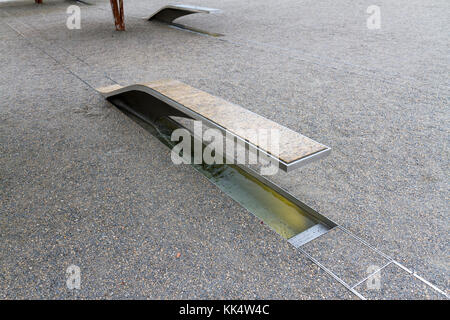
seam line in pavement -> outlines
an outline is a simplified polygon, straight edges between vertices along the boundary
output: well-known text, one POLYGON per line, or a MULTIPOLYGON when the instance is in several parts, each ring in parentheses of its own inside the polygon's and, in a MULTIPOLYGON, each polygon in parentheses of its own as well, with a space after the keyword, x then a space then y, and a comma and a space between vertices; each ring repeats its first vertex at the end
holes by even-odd
POLYGON ((310 260, 320 268, 332 277, 347 289, 362 300, 366 300, 367 299, 353 288, 348 285, 347 283, 334 273, 309 254, 306 252, 300 247, 296 249, 298 250, 302 253, 310 260))
POLYGON ((450 297, 443 291, 436 286, 431 283, 417 274, 418 273, 413 272, 413 276, 427 285, 431 287, 436 290, 436 291, 440 293, 448 298, 450 297))
POLYGON ((413 276, 417 279, 429 286, 435 290, 449 299, 450 298, 448 294, 427 280, 420 276, 415 272, 409 269, 398 262, 394 260, 392 262, 399 267, 413 276))
POLYGON ((376 274, 385 268, 392 263, 393 263, 393 261, 389 261, 389 262, 366 277, 352 286, 353 289, 357 287, 359 285, 363 283, 376 274))
POLYGON ((389 256, 385 254, 378 249, 371 245, 367 242, 361 238, 354 234, 344 227, 340 225, 337 225, 337 227, 355 239, 360 242, 364 245, 369 248, 373 251, 384 257, 386 259, 392 261, 393 259, 389 256))
POLYGON ((39 50, 49 57, 65 69, 71 74, 81 81, 89 87, 95 90, 92 86, 79 76, 72 71, 71 69, 64 65, 58 60, 43 49, 42 48, 35 45, 25 36, 18 30, 12 26, 7 22, 6 23, 9 27, 20 35, 26 40, 29 45, 39 50))
MULTIPOLYGON (((5 24, 25 39, 29 45, 41 51, 65 69, 70 73, 96 92, 97 92, 96 88, 92 87, 89 83, 76 73, 69 67, 46 51, 46 50, 41 47, 30 41, 28 37, 26 36, 20 31, 15 28, 9 23, 5 21, 5 24)), ((88 63, 79 57, 73 54, 66 49, 60 46, 56 45, 55 46, 64 51, 69 55, 73 57, 83 63, 87 66, 91 66, 88 63)), ((8 13, 0 9, 0 13, 1 12, 5 13, 8 17, 12 17, 16 21, 21 24, 28 29, 32 31, 35 31, 31 26, 19 20, 15 17, 8 13)), ((117 84, 119 83, 113 79, 103 72, 102 76, 117 84)), ((41 34, 36 38, 40 37, 41 41, 45 41, 51 43, 51 41, 45 38, 41 34)))
POLYGON ((415 272, 410 270, 392 258, 371 245, 361 238, 355 235, 344 227, 340 225, 335 226, 339 228, 369 248, 382 256, 387 259, 391 261, 384 266, 379 271, 384 268, 391 263, 395 264, 407 272, 413 275, 418 279, 436 291, 448 298, 449 298, 448 294, 416 273, 415 272))

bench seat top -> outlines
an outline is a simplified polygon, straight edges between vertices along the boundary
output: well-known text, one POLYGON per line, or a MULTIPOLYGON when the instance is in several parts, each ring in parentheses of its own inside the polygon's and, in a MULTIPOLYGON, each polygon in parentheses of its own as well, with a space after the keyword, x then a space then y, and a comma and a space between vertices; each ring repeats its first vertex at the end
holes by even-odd
POLYGON ((276 155, 276 150, 272 150, 270 144, 262 146, 258 144, 256 137, 251 134, 251 129, 265 129, 269 130, 274 129, 279 131, 279 141, 278 160, 284 163, 286 172, 291 165, 297 162, 308 159, 310 161, 312 157, 326 155, 330 150, 330 148, 292 130, 242 107, 210 94, 175 80, 161 80, 152 82, 124 87, 117 85, 96 89, 107 98, 131 90, 138 90, 145 91, 154 96, 163 95, 169 103, 182 106, 226 131, 231 133, 257 147, 267 153, 272 155, 276 155))

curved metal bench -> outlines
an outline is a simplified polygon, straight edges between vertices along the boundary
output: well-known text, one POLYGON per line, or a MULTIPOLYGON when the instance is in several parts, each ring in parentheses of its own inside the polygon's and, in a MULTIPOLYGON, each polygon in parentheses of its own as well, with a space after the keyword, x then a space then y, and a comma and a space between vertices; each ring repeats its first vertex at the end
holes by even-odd
POLYGON ((97 89, 106 99, 119 108, 123 108, 143 118, 155 116, 179 116, 201 121, 208 125, 245 142, 246 146, 250 146, 272 158, 282 170, 289 171, 312 161, 322 158, 330 153, 330 148, 292 130, 239 106, 175 80, 161 80, 148 83, 125 86, 115 85, 97 89), (248 134, 248 129, 262 129, 274 129, 279 131, 279 146, 275 152, 269 145, 259 145, 256 137, 248 134))
POLYGON ((176 19, 182 16, 197 13, 206 13, 208 14, 214 12, 218 12, 221 10, 210 8, 202 7, 186 5, 168 5, 163 7, 146 19, 150 21, 152 20, 156 20, 167 23, 172 23, 176 19))

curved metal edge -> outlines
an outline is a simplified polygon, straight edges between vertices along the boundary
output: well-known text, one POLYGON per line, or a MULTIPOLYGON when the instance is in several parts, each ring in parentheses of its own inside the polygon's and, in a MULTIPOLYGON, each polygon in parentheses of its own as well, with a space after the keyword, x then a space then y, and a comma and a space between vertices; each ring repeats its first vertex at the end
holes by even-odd
MULTIPOLYGON (((327 146, 323 145, 326 149, 317 152, 308 156, 302 158, 288 163, 283 162, 286 166, 285 171, 289 172, 302 166, 320 159, 327 157, 331 152, 331 148, 327 146)), ((314 141, 313 139, 309 138, 310 139, 314 141)))
POLYGON ((166 5, 147 18, 146 19, 150 21, 155 20, 161 21, 167 23, 172 23, 176 19, 183 16, 195 13, 206 13, 208 14, 212 12, 217 12, 221 10, 217 9, 207 8, 201 7, 182 5, 166 5))
POLYGON ((321 159, 330 154, 331 148, 324 145, 325 149, 297 160, 288 163, 276 157, 262 149, 256 145, 246 140, 216 123, 196 112, 182 105, 144 84, 136 84, 127 86, 119 87, 118 85, 110 86, 118 88, 107 92, 101 90, 105 88, 97 89, 105 98, 109 98, 132 91, 140 91, 146 93, 155 98, 165 103, 191 118, 197 120, 202 121, 212 127, 217 128, 224 133, 232 136, 250 146, 262 152, 278 165, 280 169, 286 172, 289 172, 311 162, 321 159))

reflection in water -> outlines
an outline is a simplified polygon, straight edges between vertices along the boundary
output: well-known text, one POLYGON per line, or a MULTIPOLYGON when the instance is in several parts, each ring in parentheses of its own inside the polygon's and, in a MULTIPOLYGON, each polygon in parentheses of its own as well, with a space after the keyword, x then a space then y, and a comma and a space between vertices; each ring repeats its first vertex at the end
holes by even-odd
MULTIPOLYGON (((191 164, 194 168, 205 176, 213 183, 225 193, 263 221, 283 237, 287 239, 309 228, 318 223, 302 209, 255 178, 237 166, 228 164, 216 164, 212 165, 202 164, 191 164)), ((143 120, 124 110, 123 111, 140 125, 159 139, 163 143, 170 148, 174 147, 178 142, 172 142, 170 138, 173 130, 179 128, 179 125, 174 121, 168 118, 148 119, 143 120)))

